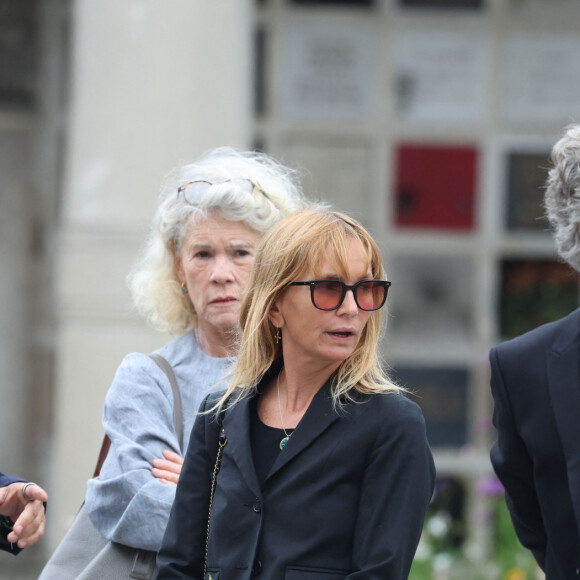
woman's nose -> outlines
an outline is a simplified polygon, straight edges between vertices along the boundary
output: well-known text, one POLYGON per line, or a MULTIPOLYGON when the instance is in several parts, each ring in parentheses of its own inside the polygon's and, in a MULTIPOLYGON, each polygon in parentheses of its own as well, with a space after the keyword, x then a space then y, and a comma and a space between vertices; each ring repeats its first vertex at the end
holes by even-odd
POLYGON ((342 303, 338 309, 344 313, 358 313, 358 306, 354 297, 354 290, 352 289, 347 290, 342 303))
POLYGON ((215 259, 211 273, 211 280, 216 282, 221 283, 227 282, 233 280, 233 265, 226 255, 217 255, 215 259))

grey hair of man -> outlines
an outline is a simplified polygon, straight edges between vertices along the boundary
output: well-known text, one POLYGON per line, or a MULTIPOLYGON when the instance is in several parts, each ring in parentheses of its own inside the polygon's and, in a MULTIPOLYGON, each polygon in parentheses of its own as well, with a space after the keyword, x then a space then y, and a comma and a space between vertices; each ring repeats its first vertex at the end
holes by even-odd
POLYGON ((548 175, 544 200, 547 217, 554 230, 554 236, 560 257, 570 264, 575 270, 580 271, 580 236, 579 232, 580 218, 580 124, 575 124, 567 127, 564 134, 552 149, 552 161, 553 165, 548 175))
POLYGON ((221 147, 206 153, 197 161, 177 167, 164 180, 149 235, 142 253, 128 277, 128 283, 136 309, 153 328, 176 335, 193 330, 197 325, 197 315, 187 294, 183 293, 175 272, 175 256, 179 256, 186 233, 201 219, 217 215, 233 222, 242 222, 262 234, 286 215, 305 206, 305 202, 299 183, 299 172, 282 164, 264 153, 238 151, 230 147, 221 147), (192 204, 178 188, 197 181, 208 182, 203 184, 203 195, 192 204))

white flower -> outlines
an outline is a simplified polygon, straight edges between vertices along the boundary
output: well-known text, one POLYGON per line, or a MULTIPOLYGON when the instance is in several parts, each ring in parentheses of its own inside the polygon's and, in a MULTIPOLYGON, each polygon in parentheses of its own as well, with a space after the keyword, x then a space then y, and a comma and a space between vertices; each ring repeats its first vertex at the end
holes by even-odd
POLYGON ((432 536, 436 538, 443 538, 449 531, 451 523, 449 515, 444 512, 438 512, 427 521, 426 525, 427 529, 432 536))
POLYGON ((440 572, 449 570, 451 566, 452 562, 452 557, 447 553, 438 553, 433 559, 433 567, 436 572, 440 572))

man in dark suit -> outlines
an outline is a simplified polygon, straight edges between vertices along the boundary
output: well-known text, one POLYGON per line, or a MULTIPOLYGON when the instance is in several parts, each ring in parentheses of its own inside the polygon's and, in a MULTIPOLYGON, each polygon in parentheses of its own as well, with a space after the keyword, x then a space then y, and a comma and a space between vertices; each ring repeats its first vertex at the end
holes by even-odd
POLYGON ((47 493, 36 484, 31 482, 26 482, 20 478, 8 476, 0 472, 0 549, 16 554, 24 547, 32 545, 41 538, 44 532, 45 520, 45 509, 44 504, 47 500, 47 493))
MULTIPOLYGON (((516 532, 523 545, 530 549, 549 580, 580 578, 580 309, 563 319, 543 326, 492 349, 490 355, 492 392, 494 400, 494 424, 499 435, 491 450, 491 462, 505 489, 506 500, 516 532)), ((545 195, 546 214, 553 227, 560 256, 576 270, 580 272, 580 125, 570 126, 554 147, 552 153, 553 167, 549 173, 545 195)))

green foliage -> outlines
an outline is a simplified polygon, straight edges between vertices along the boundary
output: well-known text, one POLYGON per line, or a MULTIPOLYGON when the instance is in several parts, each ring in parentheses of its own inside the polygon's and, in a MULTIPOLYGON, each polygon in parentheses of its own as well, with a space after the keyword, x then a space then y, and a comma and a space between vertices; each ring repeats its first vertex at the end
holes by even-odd
POLYGON ((478 554, 477 558, 469 554, 469 550, 466 546, 466 537, 458 545, 456 533, 462 524, 454 525, 449 516, 440 509, 430 512, 426 520, 420 544, 409 576, 410 580, 536 580, 537 566, 531 553, 520 544, 516 536, 503 496, 489 497, 489 505, 493 536, 491 544, 492 554, 486 555, 478 554))
POLYGON ((522 334, 548 322, 558 320, 578 307, 578 289, 573 278, 569 284, 557 284, 547 281, 517 292, 509 293, 503 297, 500 319, 502 326, 502 338, 511 338, 522 334))
POLYGON ((537 567, 534 559, 530 551, 523 548, 516 536, 508 509, 503 498, 498 498, 493 505, 495 523, 494 548, 494 559, 505 574, 511 570, 518 569, 522 570, 525 574, 524 578, 532 578, 537 567))

